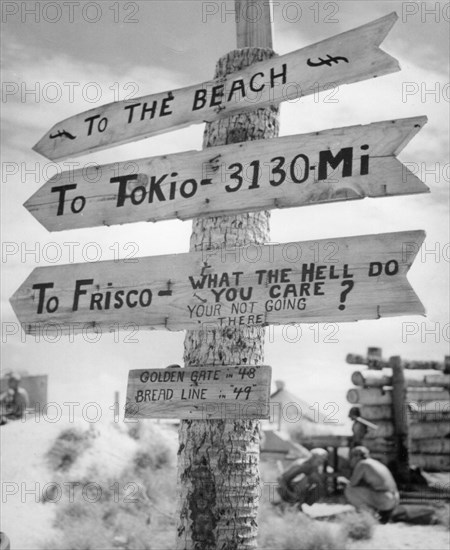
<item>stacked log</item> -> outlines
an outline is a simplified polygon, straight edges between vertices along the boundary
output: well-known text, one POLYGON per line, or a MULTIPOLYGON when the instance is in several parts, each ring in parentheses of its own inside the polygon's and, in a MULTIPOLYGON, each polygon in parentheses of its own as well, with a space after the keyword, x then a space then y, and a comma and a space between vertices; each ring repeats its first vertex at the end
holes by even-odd
MULTIPOLYGON (((421 369, 416 367, 419 362, 410 362, 403 365, 411 370, 404 369, 404 373, 407 390, 404 406, 408 431, 407 442, 410 465, 415 465, 429 471, 450 471, 450 374, 422 367, 436 368, 437 362, 420 362, 421 369)), ((353 406, 359 406, 361 417, 377 425, 377 430, 368 430, 363 443, 371 452, 371 456, 386 464, 396 464, 397 460, 396 429, 394 424, 393 407, 392 368, 385 367, 379 370, 365 370, 355 371, 351 378, 354 385, 347 393, 347 399, 353 406)))
MULTIPOLYGON (((405 376, 408 387, 423 387, 450 388, 450 375, 439 373, 432 373, 428 370, 419 370, 405 371, 405 376)), ((381 370, 356 371, 352 373, 351 380, 355 386, 364 387, 380 387, 392 385, 392 368, 384 368, 381 370)))
MULTIPOLYGON (((392 387, 383 387, 381 388, 351 388, 347 393, 347 399, 351 404, 358 405, 371 405, 375 406, 384 405, 392 405, 392 387)), ((413 403, 422 403, 438 401, 448 401, 449 397, 449 391, 444 388, 435 388, 437 387, 428 388, 412 387, 407 394, 407 401, 413 403)))
POLYGON ((450 439, 432 439, 426 438, 428 439, 416 439, 411 441, 410 450, 413 455, 422 454, 450 454, 450 439))
POLYGON ((409 425, 410 437, 410 455, 411 463, 424 469, 430 471, 450 471, 450 402, 447 396, 447 400, 422 402, 413 402, 408 403, 410 426, 409 425))
POLYGON ((356 405, 371 405, 375 406, 382 405, 392 405, 392 388, 351 388, 347 393, 347 399, 349 403, 356 405))
POLYGON ((435 471, 437 472, 450 471, 450 455, 446 454, 411 454, 410 456, 411 464, 419 467, 426 471, 435 471))
MULTIPOLYGON (((431 370, 440 371, 448 374, 447 370, 450 371, 449 359, 446 356, 446 360, 444 363, 435 361, 402 361, 403 368, 410 371, 419 370, 431 370)), ((368 354, 367 358, 357 354, 348 354, 345 361, 350 364, 358 364, 367 365, 371 369, 379 370, 385 368, 391 368, 390 360, 381 359, 381 355, 377 358, 368 354)))
POLYGON ((361 417, 372 422, 378 423, 378 421, 385 420, 390 421, 392 417, 392 405, 366 405, 360 406, 361 417))

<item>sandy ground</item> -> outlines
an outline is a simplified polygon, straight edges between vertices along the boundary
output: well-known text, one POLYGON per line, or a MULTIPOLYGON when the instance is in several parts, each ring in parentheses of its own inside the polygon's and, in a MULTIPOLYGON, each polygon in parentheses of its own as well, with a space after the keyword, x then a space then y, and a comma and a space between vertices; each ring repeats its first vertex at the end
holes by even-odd
MULTIPOLYGON (((350 544, 349 550, 405 550, 410 549, 419 550, 448 550, 450 547, 450 531, 441 525, 428 526, 414 525, 403 523, 391 523, 386 525, 376 525, 372 539, 365 541, 355 541, 350 544)), ((353 509, 351 505, 331 504, 324 504, 316 504, 310 507, 306 506, 304 510, 309 516, 318 518, 330 515, 344 513, 353 509)))
POLYGON ((109 478, 119 478, 120 473, 135 452, 138 444, 123 433, 121 426, 110 423, 97 423, 91 426, 99 437, 93 439, 92 447, 88 448, 70 471, 70 475, 62 475, 51 471, 45 458, 47 452, 62 430, 75 427, 87 430, 91 425, 81 419, 75 419, 70 423, 68 418, 62 418, 57 422, 53 423, 42 420, 38 422, 32 417, 25 422, 13 422, 1 427, 1 476, 2 486, 1 529, 10 538, 12 550, 35 550, 43 545, 55 533, 53 524, 58 503, 68 498, 65 484, 81 478, 88 472, 94 472, 100 468, 102 471, 90 478, 102 485, 103 474, 108 474, 109 478), (43 495, 46 495, 58 502, 44 502, 43 495), (56 486, 61 488, 61 495, 58 499, 58 492, 53 492, 56 486))
MULTIPOLYGON (((45 456, 53 441, 63 429, 79 425, 82 429, 87 429, 86 422, 78 423, 69 423, 68 419, 62 419, 56 423, 42 422, 38 423, 32 419, 26 422, 15 422, 2 427, 0 432, 2 453, 1 464, 2 496, 1 519, 1 530, 7 533, 13 550, 35 550, 43 547, 43 542, 51 538, 54 533, 53 523, 58 503, 42 503, 42 494, 47 484, 60 483, 63 479, 47 467, 45 456)), ((372 540, 352 543, 350 550, 448 550, 450 546, 450 532, 442 526, 417 526, 398 523, 376 526, 372 540)), ((109 476, 120 475, 121 470, 136 450, 137 443, 124 435, 120 426, 95 424, 97 435, 91 448, 87 449, 78 462, 71 470, 71 476, 67 481, 82 477, 85 472, 90 471, 99 463, 107 467, 109 476)), ((321 510, 316 510, 317 514, 310 514, 320 516, 321 510)))
POLYGON ((52 523, 54 518, 56 504, 43 504, 41 496, 43 488, 52 481, 52 474, 48 471, 43 458, 49 446, 61 429, 61 425, 49 423, 40 425, 30 422, 14 422, 1 427, 1 471, 2 489, 1 530, 6 533, 10 540, 12 549, 28 550, 36 548, 37 541, 44 540, 53 533, 52 523))
POLYGON ((376 526, 373 538, 368 541, 353 542, 349 548, 352 550, 405 550, 410 549, 419 550, 448 550, 450 547, 450 532, 442 526, 424 526, 410 525, 403 523, 394 523, 396 524, 380 525, 376 526))

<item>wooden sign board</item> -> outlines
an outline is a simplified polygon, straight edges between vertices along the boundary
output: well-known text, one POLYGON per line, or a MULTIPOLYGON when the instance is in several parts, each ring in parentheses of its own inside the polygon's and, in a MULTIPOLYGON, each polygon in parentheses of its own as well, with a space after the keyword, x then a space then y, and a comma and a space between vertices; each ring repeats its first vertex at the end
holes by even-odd
POLYGON ((428 188, 395 157, 428 120, 425 116, 340 128, 307 134, 214 147, 200 151, 154 157, 64 172, 53 177, 25 203, 25 208, 50 231, 177 218, 182 219, 266 209, 291 207, 338 201, 429 192, 428 188))
POLYGON ((269 417, 269 402, 271 378, 271 366, 231 366, 188 368, 176 368, 141 370, 131 370, 129 374, 125 418, 171 418, 208 420, 213 419, 261 419, 269 417))
POLYGON ((141 258, 135 263, 110 261, 36 268, 11 298, 11 304, 25 331, 31 333, 49 329, 48 324, 63 332, 107 331, 118 324, 133 324, 138 329, 151 328, 176 330, 276 324, 351 321, 401 315, 424 314, 424 308, 408 282, 406 275, 425 237, 421 230, 271 245, 249 245, 243 248, 225 249, 220 242, 214 249, 202 252, 141 258))
POLYGON ((333 86, 369 79, 399 70, 398 62, 378 47, 389 32, 398 17, 394 12, 370 23, 285 55, 257 63, 224 79, 213 80, 185 88, 103 105, 59 122, 34 146, 34 150, 52 160, 58 160, 141 139, 193 124, 215 121, 235 113, 248 111, 326 90, 333 86))

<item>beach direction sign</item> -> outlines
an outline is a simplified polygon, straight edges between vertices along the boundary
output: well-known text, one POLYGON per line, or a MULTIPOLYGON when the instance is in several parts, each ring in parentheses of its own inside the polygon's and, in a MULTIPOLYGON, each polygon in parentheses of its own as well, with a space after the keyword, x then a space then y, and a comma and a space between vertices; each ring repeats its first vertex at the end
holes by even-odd
POLYGON ((285 55, 256 63, 227 77, 175 90, 107 104, 66 119, 53 126, 32 149, 52 160, 59 160, 134 141, 193 124, 213 121, 240 112, 247 111, 312 94, 340 85, 365 80, 400 70, 398 62, 378 47, 399 17, 394 12, 370 23, 285 55))
POLYGON ((293 207, 326 202, 429 192, 429 188, 395 157, 427 121, 425 115, 267 140, 247 142, 169 155, 85 168, 57 174, 44 184, 24 205, 47 230, 54 231, 144 221, 154 221, 177 218, 182 219, 276 208, 293 207))
POLYGON ((208 251, 162 256, 137 258, 137 263, 108 261, 36 268, 11 298, 11 304, 25 331, 32 334, 53 328, 62 332, 107 331, 131 323, 137 329, 216 329, 220 327, 277 324, 351 321, 401 315, 424 314, 424 308, 405 277, 425 237, 424 231, 402 232, 270 245, 251 245, 234 249, 224 248, 222 243, 208 251))
POLYGON ((207 366, 191 368, 169 367, 165 369, 155 369, 133 370, 129 372, 125 413, 125 418, 131 419, 148 418, 175 418, 208 420, 222 418, 234 419, 253 418, 269 418, 269 402, 271 379, 271 367, 266 365, 255 366, 239 365, 237 366, 215 366, 209 370, 207 366))

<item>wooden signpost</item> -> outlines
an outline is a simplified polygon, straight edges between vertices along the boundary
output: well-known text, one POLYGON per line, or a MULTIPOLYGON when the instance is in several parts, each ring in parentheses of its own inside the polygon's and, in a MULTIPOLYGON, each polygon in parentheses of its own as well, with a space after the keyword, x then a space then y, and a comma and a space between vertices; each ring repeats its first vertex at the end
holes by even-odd
MULTIPOLYGON (((95 175, 80 170, 55 176, 27 201, 26 208, 50 231, 143 221, 194 218, 191 249, 203 252, 108 262, 65 265, 35 269, 10 300, 13 308, 27 334, 50 329, 71 333, 114 329, 131 324, 137 329, 188 329, 185 342, 185 368, 134 370, 130 372, 126 414, 128 418, 173 417, 189 420, 180 422, 178 471, 180 498, 177 548, 181 549, 256 548, 259 425, 256 419, 267 417, 271 367, 255 365, 264 361, 262 334, 246 334, 260 326, 285 323, 347 321, 424 313, 424 308, 407 280, 407 273, 426 235, 420 230, 271 245, 260 244, 268 239, 268 213, 258 210, 362 198, 427 192, 428 188, 394 157, 427 121, 423 116, 274 139, 278 133, 277 104, 340 85, 372 78, 399 70, 398 62, 379 48, 398 17, 395 13, 278 58, 272 53, 270 6, 263 5, 263 19, 255 23, 236 19, 239 49, 221 58, 214 81, 101 106, 58 123, 34 146, 35 151, 54 161, 141 139, 192 124, 207 122, 203 151, 148 158, 95 168, 95 175), (245 505, 238 499, 242 486, 247 490, 245 505), (207 335, 211 333, 214 345, 205 345, 207 335)), ((239 12, 247 0, 236 0, 239 12)))
POLYGON ((198 152, 188 152, 130 161, 65 172, 54 176, 25 203, 25 207, 50 231, 176 218, 182 219, 273 208, 281 208, 372 197, 380 197, 428 192, 428 188, 395 157, 424 125, 428 119, 423 116, 392 120, 301 135, 220 146, 198 152))
POLYGON ((245 326, 305 322, 351 321, 409 314, 424 314, 424 308, 405 277, 415 256, 405 253, 405 243, 414 243, 413 250, 419 250, 425 236, 423 231, 403 232, 271 245, 255 245, 229 250, 221 248, 204 252, 140 258, 136 263, 110 261, 36 268, 11 299, 11 303, 26 332, 35 333, 45 324, 56 323, 60 330, 77 332, 90 329, 107 328, 119 323, 134 323, 138 329, 154 328, 174 330, 191 329, 197 330, 231 326, 245 326))
POLYGON ((244 112, 319 92, 330 87, 365 80, 400 70, 399 62, 378 48, 398 18, 394 12, 370 23, 285 55, 260 62, 220 80, 215 80, 180 89, 107 104, 59 122, 34 146, 34 150, 52 160, 57 160, 103 149, 155 135, 188 125, 214 121, 239 112, 244 112))
POLYGON ((237 366, 217 366, 210 368, 203 366, 196 368, 175 368, 140 370, 131 370, 129 374, 125 418, 133 419, 140 418, 173 418, 206 420, 219 419, 246 419, 253 418, 260 419, 269 417, 269 401, 271 378, 271 367, 264 365, 252 366, 241 365, 237 366))

